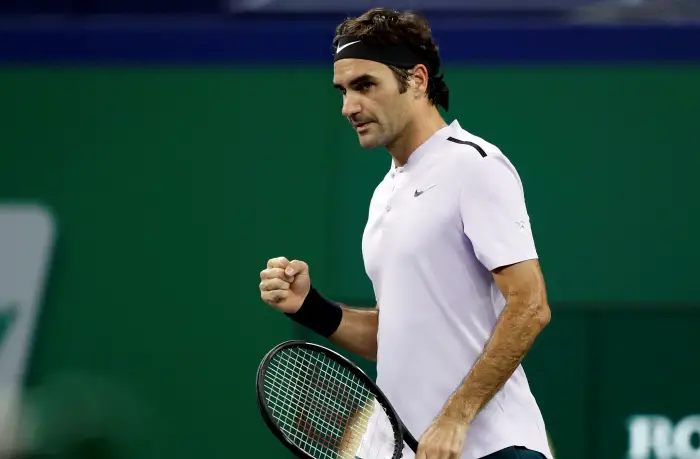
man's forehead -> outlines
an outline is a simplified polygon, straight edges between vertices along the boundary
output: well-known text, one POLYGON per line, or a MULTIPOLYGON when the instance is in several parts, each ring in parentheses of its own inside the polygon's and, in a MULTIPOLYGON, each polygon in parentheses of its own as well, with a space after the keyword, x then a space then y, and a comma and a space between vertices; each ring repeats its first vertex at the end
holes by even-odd
POLYGON ((383 64, 373 61, 361 59, 342 59, 334 62, 334 74, 333 83, 339 85, 343 85, 348 83, 359 76, 366 75, 378 77, 382 75, 384 68, 388 69, 383 64))

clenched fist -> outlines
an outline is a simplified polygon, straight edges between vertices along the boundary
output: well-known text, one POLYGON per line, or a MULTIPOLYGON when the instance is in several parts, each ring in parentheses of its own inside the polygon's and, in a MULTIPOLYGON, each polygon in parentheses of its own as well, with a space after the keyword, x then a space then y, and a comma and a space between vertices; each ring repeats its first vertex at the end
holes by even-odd
POLYGON ((260 287, 262 300, 282 312, 290 314, 296 313, 301 307, 310 289, 309 267, 305 262, 296 260, 290 261, 282 256, 268 260, 267 268, 260 273, 261 282, 260 287))

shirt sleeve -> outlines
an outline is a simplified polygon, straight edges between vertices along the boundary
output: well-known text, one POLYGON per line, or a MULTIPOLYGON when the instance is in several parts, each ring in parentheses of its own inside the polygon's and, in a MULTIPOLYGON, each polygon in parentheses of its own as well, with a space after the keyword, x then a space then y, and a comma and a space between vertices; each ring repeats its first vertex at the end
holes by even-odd
POLYGON ((460 196, 460 211, 465 235, 471 240, 477 259, 489 270, 538 257, 531 228, 521 181, 514 167, 507 158, 499 155, 480 158, 471 163, 463 175, 463 179, 460 196))

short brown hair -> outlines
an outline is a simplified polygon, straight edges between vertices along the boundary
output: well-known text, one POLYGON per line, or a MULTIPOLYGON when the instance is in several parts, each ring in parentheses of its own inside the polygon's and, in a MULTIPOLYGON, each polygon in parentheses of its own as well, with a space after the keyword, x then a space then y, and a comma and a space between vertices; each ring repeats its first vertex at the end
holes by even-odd
MULTIPOLYGON (((400 44, 410 49, 414 54, 427 63, 430 72, 427 93, 428 100, 434 105, 441 105, 447 110, 449 101, 449 91, 443 76, 439 74, 440 70, 440 60, 438 47, 433 38, 430 27, 426 19, 417 13, 409 11, 400 11, 383 8, 373 8, 358 17, 347 19, 337 26, 333 43, 334 47, 342 37, 351 36, 380 45, 400 44)), ((389 65, 399 83, 400 92, 405 92, 408 87, 409 70, 389 65)))

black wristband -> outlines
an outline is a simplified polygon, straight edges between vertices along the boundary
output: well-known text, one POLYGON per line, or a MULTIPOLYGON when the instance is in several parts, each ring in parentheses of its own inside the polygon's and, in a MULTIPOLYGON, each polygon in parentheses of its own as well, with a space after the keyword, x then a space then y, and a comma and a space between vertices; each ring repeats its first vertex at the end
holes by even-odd
POLYGON ((340 305, 325 298, 315 289, 312 286, 300 309, 294 314, 285 313, 290 319, 312 330, 322 336, 329 337, 335 332, 341 323, 343 312, 340 305))

